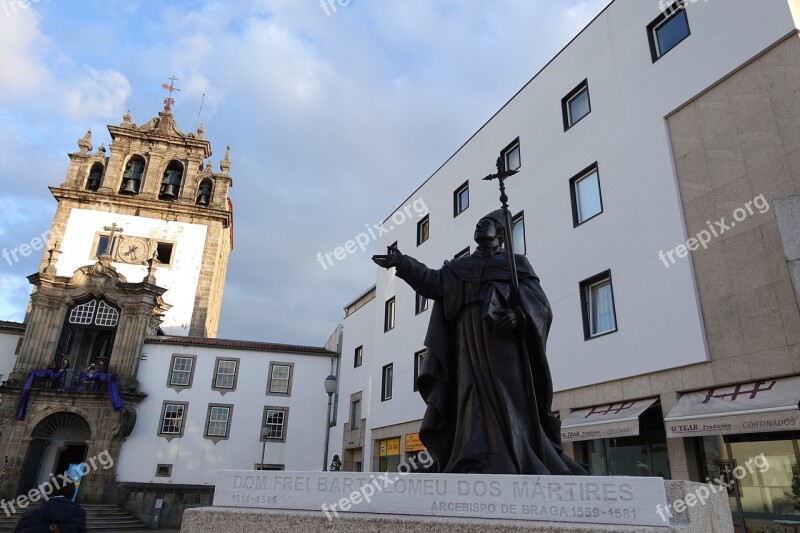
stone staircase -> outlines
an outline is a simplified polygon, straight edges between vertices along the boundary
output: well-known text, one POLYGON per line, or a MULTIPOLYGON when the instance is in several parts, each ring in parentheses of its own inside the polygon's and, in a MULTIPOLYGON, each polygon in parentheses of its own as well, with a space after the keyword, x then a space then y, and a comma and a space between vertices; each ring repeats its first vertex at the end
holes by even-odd
MULTIPOLYGON (((87 528, 89 532, 105 533, 153 531, 146 524, 116 506, 110 505, 93 505, 87 504, 81 506, 87 511, 87 528)), ((22 515, 22 511, 7 517, 5 512, 0 509, 0 533, 12 533, 18 519, 22 515)))

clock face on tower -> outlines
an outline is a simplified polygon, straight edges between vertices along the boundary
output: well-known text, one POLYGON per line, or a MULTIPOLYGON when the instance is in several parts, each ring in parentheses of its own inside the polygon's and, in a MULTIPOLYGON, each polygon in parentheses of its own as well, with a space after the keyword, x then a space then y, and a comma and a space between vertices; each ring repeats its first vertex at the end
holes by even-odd
POLYGON ((119 261, 130 264, 143 264, 151 255, 149 240, 141 237, 126 236, 121 238, 117 248, 117 257, 119 261))

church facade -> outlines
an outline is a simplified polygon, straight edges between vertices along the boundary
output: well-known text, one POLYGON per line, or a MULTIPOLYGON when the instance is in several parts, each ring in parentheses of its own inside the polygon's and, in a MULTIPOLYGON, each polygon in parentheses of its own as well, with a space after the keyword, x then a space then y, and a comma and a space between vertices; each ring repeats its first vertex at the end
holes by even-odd
POLYGON ((210 161, 211 147, 202 127, 191 134, 179 130, 168 102, 159 115, 138 127, 127 113, 119 125, 108 127, 112 143, 94 150, 90 131, 79 140, 63 183, 50 189, 58 204, 39 270, 28 277, 33 289, 24 323, 0 322, 0 372, 4 373, 0 414, 0 452, 5 460, 0 477, 0 498, 8 501, 37 487, 72 464, 85 463, 90 467, 80 488, 82 502, 120 504, 146 519, 158 498, 164 501, 163 516, 179 521, 184 507, 210 502, 217 468, 322 469, 326 396, 322 384, 337 362, 338 330, 326 348, 216 339, 228 258, 233 246, 233 206, 227 194, 232 185, 229 147, 215 169, 210 161))

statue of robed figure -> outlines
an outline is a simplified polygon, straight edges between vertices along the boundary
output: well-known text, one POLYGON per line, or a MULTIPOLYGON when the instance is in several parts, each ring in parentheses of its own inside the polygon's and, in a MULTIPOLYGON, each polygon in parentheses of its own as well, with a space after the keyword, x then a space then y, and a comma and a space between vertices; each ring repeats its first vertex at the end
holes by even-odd
POLYGON ((427 353, 419 371, 418 388, 427 405, 420 432, 420 439, 435 460, 434 469, 441 473, 474 473, 540 475, 586 475, 587 471, 563 453, 560 436, 560 422, 551 412, 553 389, 545 348, 552 317, 551 308, 534 271, 525 256, 514 255, 514 264, 503 245, 511 235, 506 229, 508 208, 489 213, 477 223, 474 234, 477 250, 469 256, 445 262, 441 269, 434 270, 391 247, 386 255, 375 255, 372 261, 384 268, 396 268, 396 274, 424 297, 434 301, 425 342, 427 353))

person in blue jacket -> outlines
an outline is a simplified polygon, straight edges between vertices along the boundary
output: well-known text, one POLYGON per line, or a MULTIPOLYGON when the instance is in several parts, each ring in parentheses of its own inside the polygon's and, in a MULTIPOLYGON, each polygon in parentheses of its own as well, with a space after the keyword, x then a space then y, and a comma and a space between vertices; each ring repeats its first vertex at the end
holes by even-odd
POLYGON ((13 533, 87 533, 86 512, 79 504, 71 502, 76 490, 74 483, 68 482, 54 491, 52 495, 37 508, 26 511, 20 518, 13 533))

